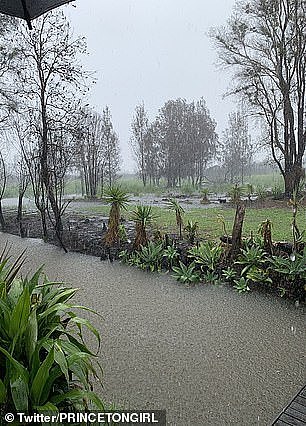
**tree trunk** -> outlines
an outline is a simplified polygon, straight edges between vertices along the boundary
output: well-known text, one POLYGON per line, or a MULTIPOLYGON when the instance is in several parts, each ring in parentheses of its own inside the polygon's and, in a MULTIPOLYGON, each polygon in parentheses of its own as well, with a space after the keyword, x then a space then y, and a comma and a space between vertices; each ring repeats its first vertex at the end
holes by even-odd
POLYGON ((46 215, 45 209, 41 208, 40 210, 39 208, 41 218, 42 230, 43 235, 43 239, 46 243, 48 236, 48 232, 47 228, 46 215))
POLYGON ((0 200, 0 223, 2 231, 4 231, 6 226, 3 214, 2 205, 2 200, 0 200))
POLYGON ((285 169, 283 176, 285 185, 285 196, 289 198, 292 197, 293 192, 299 190, 300 184, 305 174, 305 172, 301 164, 299 164, 295 163, 290 169, 285 169))
POLYGON ((23 226, 22 219, 22 213, 23 199, 24 193, 19 193, 18 200, 17 217, 17 221, 19 225, 19 229, 20 237, 23 238, 27 235, 25 235, 25 230, 23 226))
POLYGON ((245 213, 245 205, 243 204, 238 204, 236 210, 235 218, 232 233, 232 242, 231 249, 229 255, 231 261, 235 260, 238 255, 240 251, 241 245, 241 240, 243 224, 245 213))

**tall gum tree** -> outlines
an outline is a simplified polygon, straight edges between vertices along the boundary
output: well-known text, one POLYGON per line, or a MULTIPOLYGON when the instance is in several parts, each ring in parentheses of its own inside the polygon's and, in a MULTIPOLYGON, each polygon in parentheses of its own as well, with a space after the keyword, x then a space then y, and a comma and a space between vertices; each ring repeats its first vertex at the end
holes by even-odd
POLYGON ((211 30, 211 36, 217 47, 221 64, 233 70, 234 74, 234 83, 229 93, 237 95, 246 100, 252 113, 262 117, 267 127, 269 134, 269 143, 273 159, 278 166, 284 179, 286 196, 290 196, 299 186, 304 174, 303 165, 303 157, 305 152, 306 134, 305 122, 306 34, 306 0, 244 0, 236 3, 233 15, 228 22, 227 26, 211 30))

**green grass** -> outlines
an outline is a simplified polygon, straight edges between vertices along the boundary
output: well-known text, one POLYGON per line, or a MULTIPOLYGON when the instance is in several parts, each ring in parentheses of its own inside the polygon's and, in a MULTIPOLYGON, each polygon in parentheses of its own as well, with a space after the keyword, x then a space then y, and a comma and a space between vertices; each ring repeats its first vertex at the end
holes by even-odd
MULTIPOLYGON (((274 208, 247 208, 244 224, 243 233, 244 236, 249 236, 252 230, 254 236, 255 236, 261 223, 267 219, 272 220, 272 237, 274 241, 279 241, 283 240, 290 241, 292 240, 291 228, 292 212, 290 207, 276 207, 274 208)), ((218 215, 223 216, 228 234, 231 234, 235 213, 235 208, 216 208, 202 209, 198 208, 188 210, 184 216, 184 224, 189 220, 197 221, 199 225, 199 236, 213 240, 218 240, 223 233, 222 225, 218 219, 218 215)), ((177 232, 177 230, 174 213, 165 208, 159 207, 152 207, 153 214, 157 217, 153 225, 153 229, 158 229, 163 232, 177 232)), ((108 216, 109 210, 109 206, 101 205, 80 210, 93 214, 100 214, 104 216, 108 216)), ((305 209, 300 208, 297 218, 298 225, 301 231, 305 222, 305 209)), ((136 206, 130 205, 127 211, 123 211, 122 216, 130 221, 131 218, 131 212, 136 206)))

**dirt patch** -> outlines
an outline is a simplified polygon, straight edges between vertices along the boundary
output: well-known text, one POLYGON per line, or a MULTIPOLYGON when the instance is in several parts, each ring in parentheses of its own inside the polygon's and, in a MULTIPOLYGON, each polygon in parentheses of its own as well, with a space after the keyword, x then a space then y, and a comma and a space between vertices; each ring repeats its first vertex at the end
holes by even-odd
MULTIPOLYGON (((124 223, 127 235, 127 242, 122 242, 120 246, 115 247, 111 250, 107 249, 103 241, 107 228, 108 218, 104 217, 91 215, 85 217, 83 213, 69 212, 63 219, 63 242, 67 250, 97 256, 103 259, 110 258, 117 258, 120 250, 124 250, 133 238, 134 229, 132 223, 128 222, 124 223)), ((34 212, 26 212, 23 217, 23 225, 25 232, 25 236, 29 238, 43 238, 40 216, 34 212)), ((5 211, 6 226, 4 232, 20 236, 19 225, 16 219, 16 213, 12 211, 5 211)), ((47 224, 48 232, 48 237, 46 242, 59 246, 52 224, 49 219, 47 224)))

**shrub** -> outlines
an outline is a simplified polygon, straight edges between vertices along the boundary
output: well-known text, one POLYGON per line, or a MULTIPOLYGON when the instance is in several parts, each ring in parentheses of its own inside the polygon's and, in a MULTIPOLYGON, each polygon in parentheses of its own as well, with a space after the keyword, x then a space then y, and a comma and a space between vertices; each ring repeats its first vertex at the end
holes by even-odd
POLYGON ((202 243, 197 247, 193 247, 187 252, 190 258, 194 259, 195 263, 199 265, 202 270, 207 270, 214 271, 220 259, 221 255, 223 251, 221 246, 209 241, 202 243))
POLYGON ((128 204, 130 200, 128 194, 119 186, 115 186, 108 189, 105 194, 104 200, 111 205, 110 213, 109 216, 108 229, 105 237, 105 241, 108 246, 112 246, 112 245, 120 240, 120 209, 126 209, 128 204))
POLYGON ((177 250, 174 246, 175 245, 170 245, 165 248, 163 253, 163 257, 167 260, 169 269, 172 269, 174 263, 177 259, 179 255, 178 251, 177 250))
POLYGON ((189 243, 193 244, 194 243, 198 228, 198 222, 194 222, 190 220, 189 219, 186 226, 184 229, 187 233, 187 238, 189 243))
POLYGON ((239 203, 241 200, 242 195, 243 197, 243 189, 240 185, 239 187, 237 184, 235 186, 231 188, 228 194, 230 198, 231 203, 235 204, 235 205, 239 203))
POLYGON ((179 235, 181 239, 182 237, 183 217, 183 215, 185 212, 183 208, 178 202, 177 200, 170 198, 169 201, 169 209, 174 211, 176 216, 176 222, 179 229, 179 235))
POLYGON ((138 255, 139 259, 142 269, 145 269, 152 272, 156 271, 161 269, 161 263, 163 256, 163 247, 162 243, 155 243, 151 241, 149 241, 147 245, 141 247, 140 251, 138 251, 138 255))
POLYGON ((187 284, 188 283, 196 283, 200 281, 200 277, 199 273, 195 270, 195 264, 194 262, 189 265, 185 265, 183 262, 179 261, 179 266, 175 267, 172 268, 175 273, 174 275, 173 273, 173 277, 177 279, 177 281, 180 281, 187 284))
POLYGON ((279 256, 274 256, 269 260, 271 269, 281 275, 288 281, 292 282, 297 281, 305 282, 306 278, 306 249, 305 247, 302 255, 297 253, 293 254, 288 258, 284 258, 279 256))
POLYGON ((262 185, 260 184, 256 186, 256 190, 257 196, 259 201, 263 201, 264 200, 267 198, 267 189, 262 185))
POLYGON ((134 244, 134 248, 138 249, 142 246, 146 245, 148 241, 147 233, 146 231, 147 225, 151 224, 154 218, 151 206, 140 206, 135 207, 137 208, 132 212, 132 218, 135 222, 136 226, 136 232, 134 244))
POLYGON ((243 266, 243 268, 241 272, 241 275, 243 275, 247 272, 253 267, 257 267, 264 264, 265 263, 267 259, 264 250, 257 246, 254 245, 241 250, 241 254, 238 259, 235 263, 243 266))
POLYGON ((239 292, 237 293, 244 293, 251 290, 250 289, 248 286, 248 280, 246 278, 242 277, 238 280, 234 280, 235 284, 233 287, 239 292))
POLYGON ((87 328, 96 338, 100 346, 100 337, 98 332, 89 321, 77 315, 76 309, 87 309, 80 306, 76 306, 70 303, 70 299, 75 295, 78 289, 68 288, 60 284, 49 282, 39 269, 32 278, 17 279, 15 273, 19 266, 10 267, 7 259, 1 259, 0 268, 0 399, 3 413, 11 411, 30 413, 46 410, 50 411, 67 410, 93 409, 104 410, 104 405, 97 395, 93 392, 89 377, 99 378, 95 364, 95 355, 86 345, 83 339, 83 327, 87 328))

